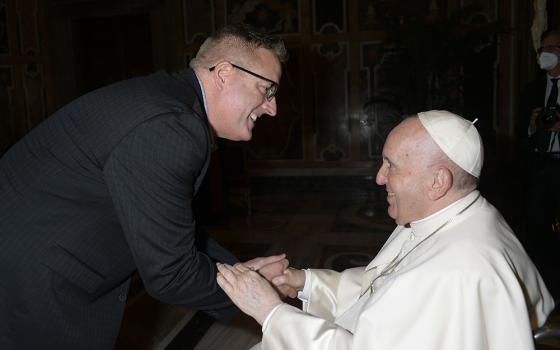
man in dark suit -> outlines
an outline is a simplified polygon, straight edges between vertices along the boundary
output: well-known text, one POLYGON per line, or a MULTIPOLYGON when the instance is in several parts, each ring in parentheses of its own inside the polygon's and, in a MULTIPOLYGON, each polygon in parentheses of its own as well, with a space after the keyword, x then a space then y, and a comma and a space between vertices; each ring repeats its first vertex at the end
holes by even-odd
POLYGON ((559 97, 558 90, 559 86, 560 70, 559 58, 560 54, 560 31, 553 30, 543 33, 539 50, 539 67, 547 73, 541 76, 527 86, 521 97, 520 115, 521 119, 519 132, 523 140, 527 158, 527 226, 523 240, 527 250, 542 273, 545 280, 555 295, 560 291, 557 278, 559 265, 557 259, 559 246, 560 227, 554 224, 558 219, 560 204, 560 183, 558 179, 560 174, 560 145, 559 138, 560 128, 559 97))
MULTIPOLYGON (((193 199, 206 173, 215 137, 237 140, 250 140, 256 119, 265 114, 276 115, 276 93, 281 74, 281 63, 286 57, 285 47, 279 39, 255 31, 243 25, 232 25, 220 30, 203 44, 189 69, 175 73, 160 72, 144 77, 123 81, 84 95, 59 110, 12 147, 0 160, 0 349, 109 349, 113 347, 119 330, 131 277, 137 270, 148 293, 161 301, 204 311, 219 319, 228 320, 239 312, 216 284, 215 262, 236 263, 237 259, 213 240, 199 237, 192 211, 193 199)), ((283 255, 251 260, 244 265, 273 275, 288 265, 283 255)))

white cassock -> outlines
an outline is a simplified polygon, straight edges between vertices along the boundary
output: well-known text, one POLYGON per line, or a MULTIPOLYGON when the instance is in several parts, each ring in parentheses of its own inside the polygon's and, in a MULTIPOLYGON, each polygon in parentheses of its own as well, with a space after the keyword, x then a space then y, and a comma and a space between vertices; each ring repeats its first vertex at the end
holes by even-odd
POLYGON ((526 350, 534 348, 532 330, 543 324, 555 304, 535 267, 503 218, 494 207, 474 191, 445 209, 427 218, 411 224, 409 228, 398 226, 378 254, 367 267, 353 268, 340 273, 329 270, 310 270, 310 291, 308 301, 303 303, 303 311, 283 303, 269 318, 263 331, 262 349, 316 349, 429 350, 442 349, 465 350, 526 350), (376 279, 388 265, 394 267, 390 273, 376 279), (388 264, 401 260, 395 265, 388 264))

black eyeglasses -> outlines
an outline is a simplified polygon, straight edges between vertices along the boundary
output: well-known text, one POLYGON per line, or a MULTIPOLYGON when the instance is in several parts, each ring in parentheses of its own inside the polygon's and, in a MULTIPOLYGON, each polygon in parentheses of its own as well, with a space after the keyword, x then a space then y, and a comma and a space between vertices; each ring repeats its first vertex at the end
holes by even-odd
MULTIPOLYGON (((234 67, 255 77, 259 78, 268 82, 272 84, 271 85, 265 89, 265 97, 267 101, 271 101, 275 96, 276 95, 279 88, 279 84, 274 81, 260 75, 242 67, 231 63, 230 64, 234 67)), ((213 71, 215 68, 215 66, 209 68, 209 71, 213 71)))

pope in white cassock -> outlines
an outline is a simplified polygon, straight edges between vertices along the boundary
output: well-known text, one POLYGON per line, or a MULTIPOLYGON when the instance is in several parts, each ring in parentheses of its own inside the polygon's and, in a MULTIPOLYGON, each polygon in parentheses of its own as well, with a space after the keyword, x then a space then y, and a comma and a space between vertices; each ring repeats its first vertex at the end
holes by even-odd
POLYGON ((303 302, 303 310, 283 303, 271 284, 257 273, 240 264, 233 266, 219 264, 218 283, 242 311, 255 318, 263 327, 262 349, 330 349, 431 350, 438 349, 471 350, 492 349, 499 350, 534 349, 532 330, 542 325, 555 305, 538 272, 503 217, 476 189, 483 162, 483 146, 475 125, 461 117, 445 111, 429 111, 407 118, 389 134, 383 149, 383 163, 377 174, 376 183, 386 187, 389 214, 398 225, 380 251, 368 266, 338 272, 318 269, 301 270, 289 268, 271 281, 278 289, 293 297, 297 294, 303 302))

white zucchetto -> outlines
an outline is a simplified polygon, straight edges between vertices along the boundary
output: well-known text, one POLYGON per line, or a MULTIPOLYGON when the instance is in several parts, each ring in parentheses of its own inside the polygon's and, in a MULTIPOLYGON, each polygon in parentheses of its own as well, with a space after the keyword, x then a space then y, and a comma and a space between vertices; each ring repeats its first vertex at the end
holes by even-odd
POLYGON ((436 110, 418 113, 419 120, 432 138, 445 154, 457 165, 475 177, 479 178, 483 164, 484 156, 483 144, 480 136, 474 124, 476 120, 472 122, 448 111, 436 110))

